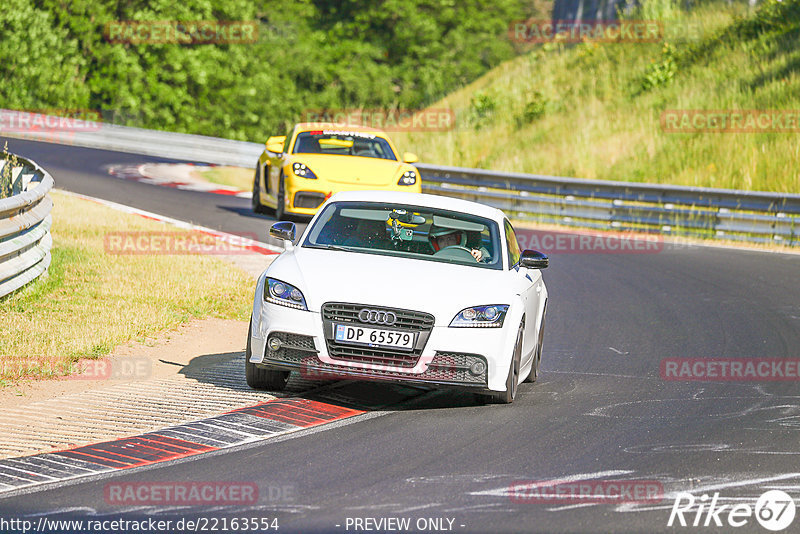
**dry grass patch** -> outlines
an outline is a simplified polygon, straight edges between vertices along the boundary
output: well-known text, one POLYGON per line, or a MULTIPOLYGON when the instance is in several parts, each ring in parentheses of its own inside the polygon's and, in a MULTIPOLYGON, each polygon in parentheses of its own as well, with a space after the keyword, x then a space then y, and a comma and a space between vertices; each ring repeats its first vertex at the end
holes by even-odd
POLYGON ((105 356, 117 345, 133 339, 140 340, 166 329, 171 329, 194 318, 213 317, 245 320, 249 317, 254 281, 242 271, 212 256, 196 255, 119 255, 106 252, 103 238, 110 233, 124 231, 165 232, 174 236, 179 230, 164 224, 116 211, 104 206, 54 191, 52 263, 48 274, 0 302, 0 321, 5 326, 0 332, 0 381, 7 383, 23 377, 55 377, 73 372, 78 359, 105 356))

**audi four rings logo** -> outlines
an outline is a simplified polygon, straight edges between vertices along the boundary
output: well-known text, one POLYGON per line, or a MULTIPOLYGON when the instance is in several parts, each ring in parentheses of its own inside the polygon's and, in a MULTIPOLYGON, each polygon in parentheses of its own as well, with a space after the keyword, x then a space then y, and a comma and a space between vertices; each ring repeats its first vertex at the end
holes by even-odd
POLYGON ((389 326, 393 325, 396 322, 397 318, 396 314, 392 312, 374 310, 365 308, 360 311, 358 317, 361 322, 377 324, 383 324, 389 326))

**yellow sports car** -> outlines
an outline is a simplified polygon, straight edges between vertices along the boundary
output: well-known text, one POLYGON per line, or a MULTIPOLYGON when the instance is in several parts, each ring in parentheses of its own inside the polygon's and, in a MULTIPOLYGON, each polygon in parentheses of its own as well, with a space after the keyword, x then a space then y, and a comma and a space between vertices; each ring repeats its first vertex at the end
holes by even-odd
POLYGON ((289 136, 270 136, 256 166, 253 186, 252 207, 257 214, 272 211, 279 220, 290 214, 311 216, 324 201, 335 192, 354 190, 399 190, 418 193, 422 191, 419 171, 411 164, 417 161, 417 156, 406 151, 401 158, 387 135, 380 130, 352 125, 344 126, 325 123, 298 123, 289 136))

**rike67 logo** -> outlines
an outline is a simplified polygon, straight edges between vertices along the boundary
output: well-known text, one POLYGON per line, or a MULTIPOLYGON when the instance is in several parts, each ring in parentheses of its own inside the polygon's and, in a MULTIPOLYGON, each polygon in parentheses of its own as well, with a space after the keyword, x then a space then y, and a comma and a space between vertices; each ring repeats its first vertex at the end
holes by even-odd
POLYGON ((721 527, 726 523, 730 527, 742 527, 751 522, 753 518, 764 528, 771 531, 782 531, 792 524, 796 511, 796 506, 791 496, 782 490, 771 490, 762 494, 757 500, 754 507, 751 503, 726 504, 718 505, 719 493, 715 492, 712 498, 705 494, 698 498, 689 493, 681 492, 676 497, 666 526, 721 527))

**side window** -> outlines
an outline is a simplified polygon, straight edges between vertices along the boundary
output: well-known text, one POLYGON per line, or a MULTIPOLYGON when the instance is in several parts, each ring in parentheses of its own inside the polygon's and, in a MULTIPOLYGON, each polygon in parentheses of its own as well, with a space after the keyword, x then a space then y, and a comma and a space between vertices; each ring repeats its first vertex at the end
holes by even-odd
POLYGON ((505 219, 504 223, 504 227, 508 249, 509 267, 513 267, 519 263, 521 254, 519 245, 514 231, 509 222, 505 219))

